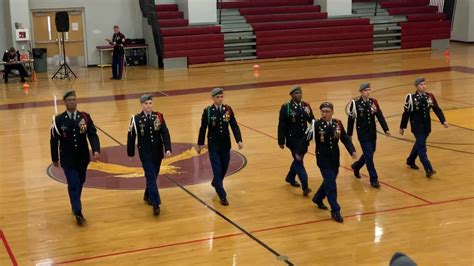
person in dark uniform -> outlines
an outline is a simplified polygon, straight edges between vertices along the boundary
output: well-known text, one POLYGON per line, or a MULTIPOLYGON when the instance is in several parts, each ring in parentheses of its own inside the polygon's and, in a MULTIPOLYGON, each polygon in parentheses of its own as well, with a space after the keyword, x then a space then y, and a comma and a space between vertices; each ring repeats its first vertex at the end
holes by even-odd
POLYGON ((28 75, 24 67, 21 63, 17 63, 20 61, 20 55, 18 51, 16 51, 14 47, 11 47, 10 49, 6 51, 3 55, 3 59, 2 61, 6 63, 4 66, 4 82, 8 84, 8 76, 12 69, 13 70, 18 70, 20 75, 21 81, 21 82, 25 82, 25 77, 29 76, 28 75))
POLYGON ((295 179, 297 174, 301 183, 304 197, 310 194, 312 190, 308 186, 308 176, 304 166, 304 157, 308 149, 309 142, 305 136, 308 125, 314 118, 314 116, 310 105, 302 100, 302 90, 300 86, 295 86, 290 90, 291 99, 290 101, 282 105, 279 113, 278 136, 278 144, 282 150, 286 146, 290 149, 293 160, 288 173, 285 179, 286 182, 295 187, 300 187, 299 183, 295 179))
POLYGON ((427 88, 425 78, 419 78, 415 80, 416 93, 408 94, 405 100, 404 111, 400 125, 400 134, 403 135, 409 120, 411 126, 411 130, 414 135, 416 140, 411 152, 406 161, 406 164, 412 169, 418 170, 419 168, 415 163, 416 158, 418 157, 422 163, 428 178, 432 177, 436 173, 427 157, 427 153, 426 142, 428 137, 431 132, 431 122, 430 111, 432 108, 441 123, 446 129, 449 126, 441 109, 439 106, 435 97, 432 93, 426 92, 427 88))
POLYGON ((124 34, 121 33, 118 25, 114 25, 113 30, 114 28, 114 33, 112 39, 113 40, 107 39, 106 40, 109 44, 114 46, 114 49, 112 55, 112 77, 111 79, 117 80, 121 80, 122 78, 123 69, 124 65, 124 48, 125 38, 124 34))
POLYGON ((165 153, 167 157, 171 156, 172 149, 171 144, 170 134, 162 113, 152 111, 153 105, 152 94, 145 94, 140 97, 140 101, 142 108, 142 112, 132 116, 127 139, 127 152, 129 157, 135 156, 135 139, 137 139, 137 146, 141 162, 145 173, 146 181, 146 187, 144 195, 144 201, 153 206, 153 214, 156 216, 160 214, 160 209, 161 199, 158 191, 157 180, 160 170, 161 163, 165 153))
POLYGON ((362 149, 363 153, 359 160, 350 166, 353 170, 356 178, 361 178, 360 173, 360 169, 366 164, 369 173, 371 186, 375 188, 379 188, 378 176, 373 159, 376 147, 377 132, 375 118, 376 116, 386 136, 390 136, 389 129, 377 100, 373 98, 370 98, 371 88, 369 83, 364 83, 360 85, 359 91, 361 96, 351 101, 348 105, 347 111, 348 117, 347 133, 351 138, 353 134, 354 122, 356 125, 358 138, 362 149))
POLYGON ((68 187, 68 191, 73 214, 74 214, 78 225, 84 225, 85 219, 82 213, 81 197, 83 186, 86 180, 86 174, 88 165, 90 161, 90 154, 87 141, 88 139, 95 159, 99 159, 100 148, 100 144, 96 129, 90 115, 85 112, 77 111, 76 91, 67 91, 64 95, 63 100, 66 107, 66 111, 56 116, 53 120, 50 143, 51 151, 51 156, 54 167, 59 167, 60 164, 63 169, 67 180, 68 187))
POLYGON ((321 114, 321 118, 317 120, 313 120, 311 128, 309 131, 308 138, 312 137, 316 144, 316 156, 317 164, 323 177, 323 181, 320 187, 314 196, 312 200, 319 208, 324 210, 329 209, 323 204, 323 200, 326 196, 331 207, 331 216, 334 221, 341 223, 343 222, 343 218, 340 213, 340 207, 337 201, 337 187, 336 180, 340 163, 340 153, 338 145, 340 139, 353 159, 356 159, 356 151, 350 138, 345 131, 341 121, 336 119, 332 118, 334 111, 333 104, 329 102, 323 102, 320 106, 321 114))
POLYGON ((220 199, 220 203, 225 206, 229 205, 226 192, 223 185, 223 181, 229 166, 231 145, 229 126, 231 127, 235 139, 238 144, 239 149, 243 148, 242 138, 239 126, 236 120, 234 111, 229 105, 223 104, 223 100, 224 96, 222 88, 214 88, 211 92, 213 101, 213 105, 206 107, 203 111, 199 133, 198 142, 198 154, 204 148, 206 132, 207 129, 208 133, 207 135, 209 155, 213 173, 213 179, 211 184, 215 189, 220 199))

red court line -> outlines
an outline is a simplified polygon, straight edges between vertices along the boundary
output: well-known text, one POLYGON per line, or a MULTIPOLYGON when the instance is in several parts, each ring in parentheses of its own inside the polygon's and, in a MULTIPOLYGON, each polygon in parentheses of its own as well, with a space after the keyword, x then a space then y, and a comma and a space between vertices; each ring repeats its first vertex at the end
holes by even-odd
MULTIPOLYGON (((474 199, 474 196, 470 197, 461 198, 457 199, 447 200, 436 202, 421 204, 414 205, 387 209, 383 210, 378 210, 370 212, 357 213, 355 214, 344 216, 345 219, 349 218, 361 216, 365 216, 375 214, 395 211, 415 208, 442 204, 462 201, 467 200, 474 199)), ((330 217, 325 219, 317 220, 285 225, 273 227, 254 230, 250 232, 254 233, 277 230, 278 229, 288 228, 305 225, 318 223, 332 220, 330 217)))
POLYGON ((0 231, 0 237, 2 240, 4 246, 10 258, 11 262, 13 266, 17 266, 18 264, 11 248, 9 245, 5 235, 3 231, 1 229, 0 231))
MULTIPOLYGON (((431 204, 432 202, 428 200, 422 198, 411 193, 396 187, 385 182, 379 181, 382 184, 393 189, 417 199, 426 203, 431 204)), ((253 128, 249 126, 243 124, 239 122, 239 125, 248 129, 256 132, 276 140, 277 138, 273 136, 253 128)), ((352 169, 347 167, 341 166, 340 167, 342 168, 352 172, 352 169)), ((309 152, 307 153, 314 156, 315 154, 311 152, 309 152)), ((362 176, 367 177, 369 177, 368 176, 362 173, 361 174, 362 176)))
MULTIPOLYGON (((474 72, 474 68, 459 66, 452 66, 448 67, 439 67, 422 69, 404 70, 393 71, 374 73, 367 73, 347 75, 322 77, 311 78, 291 80, 272 81, 231 85, 215 85, 219 87, 223 87, 226 91, 236 90, 257 89, 279 86, 288 86, 296 84, 308 84, 330 82, 336 82, 363 79, 370 79, 391 77, 422 74, 455 71, 466 73, 474 72)), ((102 96, 97 96, 79 99, 79 103, 90 103, 105 102, 123 100, 137 99, 144 93, 133 93, 131 94, 108 95, 102 96)), ((160 91, 152 93, 155 97, 178 96, 185 95, 208 92, 214 87, 203 87, 183 89, 160 91)), ((52 106, 54 105, 52 99, 47 101, 25 102, 5 104, 0 104, 0 110, 7 110, 33 108, 52 106)))
MULTIPOLYGON (((122 255, 163 248, 177 246, 214 240, 228 238, 236 236, 243 235, 243 233, 234 233, 225 235, 208 238, 199 239, 193 240, 161 245, 157 246, 138 249, 107 254, 89 257, 86 257, 67 261, 55 263, 55 265, 59 265, 70 264, 75 262, 79 262, 92 260, 97 259, 122 255)), ((366 216, 374 214, 391 212, 401 210, 412 209, 416 208, 449 203, 462 201, 467 200, 474 199, 474 195, 470 197, 467 197, 456 199, 447 200, 436 202, 421 204, 380 210, 369 212, 358 213, 350 215, 344 216, 345 219, 361 216, 366 216)), ((287 228, 319 223, 329 221, 331 221, 330 217, 325 219, 323 219, 291 224, 272 227, 253 230, 249 232, 254 233, 272 231, 287 228)))
POLYGON ((205 238, 187 241, 173 243, 169 244, 165 244, 157 246, 131 250, 101 255, 81 258, 72 260, 55 263, 55 265, 59 265, 70 264, 76 262, 86 261, 91 260, 102 258, 110 257, 145 251, 170 247, 188 244, 195 243, 203 242, 207 241, 220 239, 232 237, 234 236, 243 235, 243 233, 233 233, 235 234, 230 234, 214 237, 205 238))

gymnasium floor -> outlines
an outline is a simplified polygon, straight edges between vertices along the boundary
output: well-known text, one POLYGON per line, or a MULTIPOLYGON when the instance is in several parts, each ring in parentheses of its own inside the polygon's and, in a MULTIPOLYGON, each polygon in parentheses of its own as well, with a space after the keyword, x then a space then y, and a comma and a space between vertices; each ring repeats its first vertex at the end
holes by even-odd
MULTIPOLYGON (((0 265, 84 265, 386 265, 395 251, 404 251, 421 265, 473 265, 474 191, 474 46, 452 44, 449 59, 444 54, 422 50, 324 58, 262 62, 257 76, 252 69, 255 62, 167 71, 143 67, 130 67, 123 81, 109 81, 110 69, 77 69, 78 79, 73 81, 52 81, 42 74, 27 92, 16 82, 0 85, 0 265), (358 85, 363 82, 371 82, 374 96, 380 103, 394 137, 379 135, 375 160, 382 187, 378 190, 371 188, 367 176, 356 180, 349 169, 352 160, 343 148, 338 182, 338 195, 345 221, 342 225, 331 221, 329 212, 317 209, 300 191, 284 182, 291 158, 288 150, 280 150, 275 139, 279 107, 289 99, 288 92, 293 84, 303 85, 303 98, 316 110, 320 102, 328 100, 335 104, 335 117, 347 122, 344 107, 351 98, 358 95, 358 85), (83 193, 83 210, 88 222, 86 227, 78 227, 71 215, 66 186, 61 180, 61 171, 50 171, 49 128, 53 111, 53 95, 61 97, 64 91, 73 88, 80 99, 79 109, 90 113, 99 129, 102 151, 100 162, 95 162, 89 176, 88 186, 83 193), (160 178, 162 209, 160 217, 153 217, 151 210, 142 200, 144 182, 137 157, 130 163, 122 146, 125 142, 130 115, 140 110, 138 96, 146 92, 155 92, 154 109, 164 113, 175 147, 174 157, 167 162, 167 172, 160 178), (243 135, 245 148, 233 153, 234 173, 225 179, 230 207, 221 206, 209 181, 211 177, 206 154, 199 156, 194 153, 202 109, 210 103, 209 89, 216 86, 225 86, 225 102, 233 107, 243 135), (428 180, 422 170, 414 171, 404 166, 413 141, 411 133, 400 136, 398 130, 405 94, 414 91, 413 80, 421 75, 427 78, 429 91, 434 93, 451 126, 447 130, 434 120, 427 153, 438 174, 428 180)), ((310 178, 310 187, 315 191, 322 180, 315 163, 313 143, 304 161, 310 178)), ((360 155, 359 143, 354 142, 360 155)))

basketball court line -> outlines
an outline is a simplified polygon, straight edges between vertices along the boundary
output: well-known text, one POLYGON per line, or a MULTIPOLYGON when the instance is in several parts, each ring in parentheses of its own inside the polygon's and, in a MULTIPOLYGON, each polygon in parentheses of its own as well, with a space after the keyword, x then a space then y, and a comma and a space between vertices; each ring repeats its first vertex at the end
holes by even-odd
MULTIPOLYGON (((228 91, 265 88, 279 86, 285 86, 297 84, 307 84, 329 82, 336 82, 361 79, 369 79, 389 77, 421 74, 445 72, 453 71, 470 74, 474 73, 474 68, 459 66, 453 66, 449 67, 442 67, 422 69, 409 70, 374 73, 368 73, 348 75, 312 78, 293 80, 272 81, 268 82, 252 83, 223 86, 218 86, 216 87, 221 87, 228 91)), ((99 96, 84 98, 79 98, 78 103, 92 103, 114 101, 136 99, 140 97, 143 93, 139 93, 99 96)), ((156 97, 164 97, 185 95, 208 92, 216 86, 207 87, 171 90, 165 92, 161 91, 151 93, 156 97)), ((53 106, 54 104, 52 100, 50 101, 44 101, 28 102, 4 104, 0 105, 0 110, 7 110, 33 108, 53 106)))
MULTIPOLYGON (((213 211, 218 215, 238 228, 242 232, 208 238, 204 238, 167 244, 156 246, 124 251, 88 257, 81 258, 54 263, 58 265, 70 264, 75 262, 88 261, 97 259, 117 256, 164 248, 189 244, 204 242, 211 240, 215 240, 229 238, 236 236, 241 236, 246 235, 261 245, 267 245, 251 234, 263 232, 312 224, 324 222, 333 220, 328 218, 291 224, 252 230, 246 230, 230 219, 216 210, 177 182, 173 179, 166 175, 162 175, 166 178, 177 185, 189 195, 193 197, 206 207, 213 211)), ((392 186, 390 186, 394 189, 423 201, 425 203, 415 205, 393 208, 382 210, 378 210, 370 212, 364 212, 343 216, 345 219, 362 216, 370 215, 374 214, 391 212, 401 210, 410 209, 429 206, 474 199, 474 196, 436 202, 432 202, 392 186)), ((273 250, 272 254, 277 255, 277 260, 282 260, 289 265, 293 265, 286 256, 281 255, 273 250)), ((275 138, 274 137, 264 132, 254 129, 242 124, 241 125, 256 132, 271 138, 275 138)), ((124 147, 126 146, 107 133, 106 135, 119 145, 124 147)), ((105 133, 100 127, 96 126, 101 131, 105 133)), ((262 246, 267 249, 268 246, 262 246)))
MULTIPOLYGON (((294 265, 288 258, 288 257, 281 254, 253 235, 248 231, 232 220, 208 204, 206 202, 190 191, 177 181, 173 178, 168 175, 161 175, 173 183, 190 196, 199 202, 205 207, 223 219, 228 223, 237 229, 264 248, 275 256, 277 260, 284 262, 290 266, 294 265)), ((126 149, 126 145, 125 145, 116 139, 110 134, 105 131, 96 125, 96 128, 102 132, 108 137, 118 144, 126 149)))
POLYGON ((15 257, 13 252, 11 248, 3 231, 0 228, 0 239, 2 240, 3 244, 3 245, 9 256, 11 262, 13 266, 17 266, 18 264, 15 257))
MULTIPOLYGON (((124 251, 88 257, 85 257, 71 260, 54 263, 56 265, 70 264, 76 262, 88 261, 97 259, 117 256, 164 248, 183 245, 203 242, 240 236, 244 235, 244 233, 236 233, 234 234, 230 234, 209 238, 205 238, 179 242, 144 248, 124 251)), ((374 211, 370 212, 365 212, 342 216, 346 219, 363 216, 367 216, 375 214, 388 213, 402 210, 419 208, 423 207, 439 205, 469 200, 474 199, 474 196, 436 202, 420 204, 374 211)), ((278 230, 281 229, 290 228, 312 224, 321 223, 333 220, 330 218, 322 219, 291 224, 277 226, 252 230, 249 232, 254 233, 258 233, 278 230)))

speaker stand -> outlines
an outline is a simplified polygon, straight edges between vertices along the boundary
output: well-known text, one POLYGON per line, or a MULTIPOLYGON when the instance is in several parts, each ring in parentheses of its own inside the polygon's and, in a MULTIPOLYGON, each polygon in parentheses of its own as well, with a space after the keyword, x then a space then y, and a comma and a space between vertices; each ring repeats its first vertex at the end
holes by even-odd
POLYGON ((68 64, 66 60, 65 40, 64 33, 65 32, 61 32, 62 38, 62 43, 61 41, 62 46, 63 56, 63 62, 60 67, 55 73, 52 78, 53 79, 55 79, 57 77, 61 79, 66 79, 77 78, 76 74, 74 73, 68 64))

